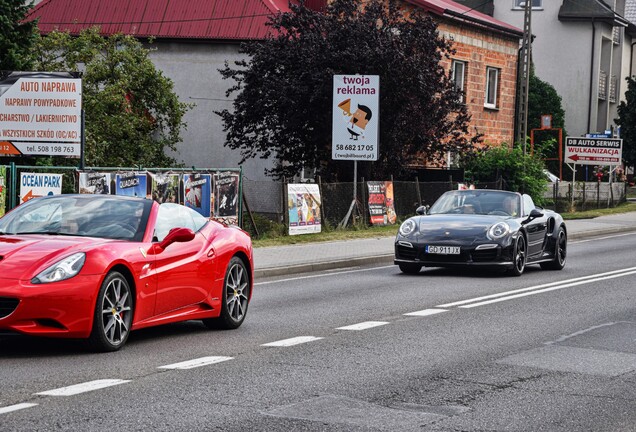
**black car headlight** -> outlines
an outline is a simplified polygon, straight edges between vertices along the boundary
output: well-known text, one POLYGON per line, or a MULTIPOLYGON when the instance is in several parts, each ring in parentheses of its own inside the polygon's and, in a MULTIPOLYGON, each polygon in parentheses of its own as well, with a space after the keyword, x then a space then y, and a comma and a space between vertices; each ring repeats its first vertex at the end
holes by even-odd
POLYGON ((85 262, 86 254, 81 252, 69 256, 57 262, 43 271, 31 280, 32 284, 49 283, 65 280, 73 277, 79 273, 85 262))
POLYGON ((504 237, 510 233, 510 226, 505 222, 498 222, 490 227, 487 234, 488 238, 492 240, 498 240, 504 237))
POLYGON ((402 223, 402 224, 399 229, 399 233, 403 236, 407 236, 413 233, 416 229, 417 225, 415 221, 411 219, 409 219, 402 223))

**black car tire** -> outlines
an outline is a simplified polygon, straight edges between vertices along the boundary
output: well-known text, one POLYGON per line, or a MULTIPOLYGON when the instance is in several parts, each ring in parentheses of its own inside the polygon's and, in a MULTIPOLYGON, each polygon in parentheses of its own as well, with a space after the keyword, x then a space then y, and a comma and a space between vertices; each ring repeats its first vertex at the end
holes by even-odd
POLYGON ((202 320, 205 326, 211 329, 236 329, 241 325, 245 318, 249 302, 250 292, 250 275, 244 262, 236 256, 231 259, 226 272, 223 288, 222 299, 221 313, 219 317, 202 320))
POLYGON ((402 272, 406 274, 418 274, 420 271, 422 267, 421 265, 413 264, 399 264, 399 267, 402 272))
POLYGON ((525 237, 521 233, 516 240, 513 252, 513 267, 509 270, 509 274, 516 276, 521 276, 525 270, 527 255, 527 250, 525 237))
POLYGON ((559 227, 556 239, 555 250, 555 255, 553 260, 548 262, 544 262, 540 264, 541 268, 547 270, 562 270, 565 266, 567 254, 567 235, 563 227, 559 227))
POLYGON ((126 278, 120 273, 112 270, 103 281, 98 294, 94 312, 92 330, 88 340, 88 345, 92 350, 100 352, 109 352, 118 350, 126 343, 131 329, 134 311, 134 305, 132 291, 126 278))

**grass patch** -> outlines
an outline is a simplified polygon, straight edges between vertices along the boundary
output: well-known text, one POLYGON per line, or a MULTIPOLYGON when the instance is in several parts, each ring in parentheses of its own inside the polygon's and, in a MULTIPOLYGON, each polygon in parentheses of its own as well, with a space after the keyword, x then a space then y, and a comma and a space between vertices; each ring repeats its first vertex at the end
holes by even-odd
POLYGON ((613 208, 609 208, 593 209, 584 211, 570 212, 565 212, 561 214, 565 220, 586 219, 609 215, 625 213, 630 212, 636 212, 636 202, 627 202, 619 205, 613 208))

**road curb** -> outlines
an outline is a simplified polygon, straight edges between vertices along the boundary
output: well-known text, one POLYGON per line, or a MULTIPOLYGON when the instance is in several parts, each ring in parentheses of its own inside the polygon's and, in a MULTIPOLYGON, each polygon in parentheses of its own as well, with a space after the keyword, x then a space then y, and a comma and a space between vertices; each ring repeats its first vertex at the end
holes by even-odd
MULTIPOLYGON (((344 268, 375 264, 393 264, 394 253, 374 256, 359 257, 342 260, 325 261, 289 266, 283 266, 257 269, 253 270, 255 279, 280 276, 293 275, 344 268)), ((577 233, 572 233, 568 235, 568 240, 578 240, 589 239, 606 235, 636 231, 636 226, 617 226, 577 233)))

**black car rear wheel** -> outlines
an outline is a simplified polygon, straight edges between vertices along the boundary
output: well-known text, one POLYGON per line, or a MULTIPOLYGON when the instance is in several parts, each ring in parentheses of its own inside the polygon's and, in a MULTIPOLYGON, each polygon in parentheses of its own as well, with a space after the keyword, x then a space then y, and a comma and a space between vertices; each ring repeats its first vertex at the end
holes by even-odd
POLYGON ((510 274, 514 276, 519 276, 523 274, 526 265, 527 251, 525 238, 521 233, 517 239, 514 249, 513 260, 513 267, 509 271, 510 274))
POLYGON ((555 255, 553 261, 545 262, 540 264, 542 269, 551 270, 560 270, 564 268, 566 262, 567 250, 567 236, 565 231, 563 227, 560 227, 558 232, 557 237, 555 248, 555 255))
POLYGON ((421 265, 413 264, 399 264, 399 267, 402 272, 406 274, 418 274, 420 271, 422 267, 421 265))
POLYGON ((214 329, 236 329, 241 325, 245 318, 247 311, 249 301, 250 285, 250 276, 247 267, 241 259, 235 256, 231 260, 228 266, 225 277, 222 298, 221 314, 218 318, 204 319, 203 322, 206 327, 214 329))

